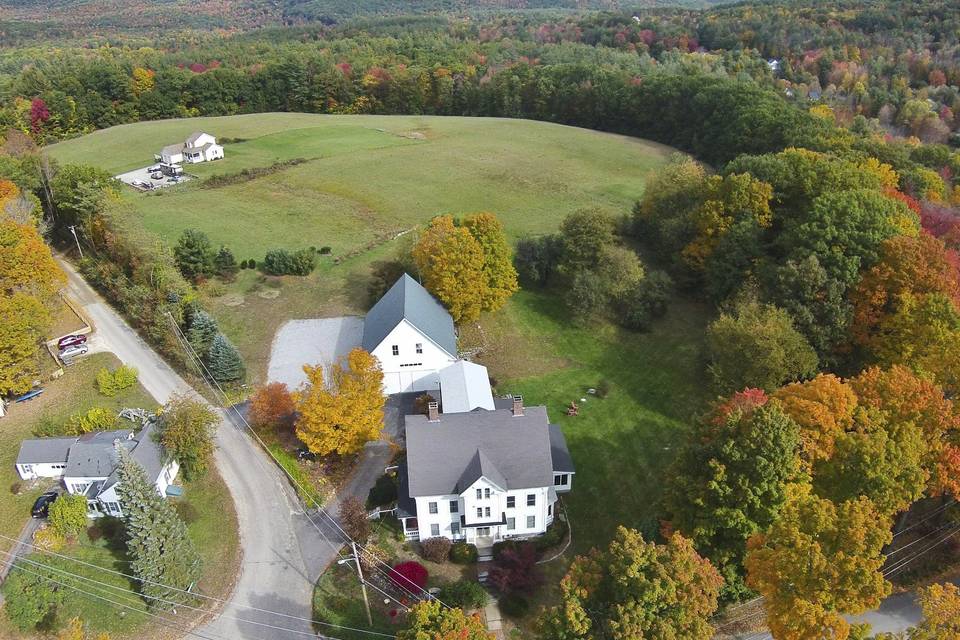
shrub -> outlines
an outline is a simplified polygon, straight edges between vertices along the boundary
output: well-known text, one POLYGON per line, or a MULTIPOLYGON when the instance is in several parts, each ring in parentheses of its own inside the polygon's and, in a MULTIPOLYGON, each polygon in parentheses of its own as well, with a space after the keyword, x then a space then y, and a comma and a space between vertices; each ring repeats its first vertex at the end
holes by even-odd
POLYGON ((534 539, 533 542, 538 553, 542 553, 547 550, 560 545, 566 537, 569 531, 569 525, 557 517, 544 534, 534 539))
POLYGON ((49 507, 49 523, 52 528, 65 538, 76 538, 87 525, 87 499, 82 495, 61 494, 49 507))
POLYGON ((316 252, 311 249, 303 249, 293 252, 283 249, 274 249, 267 253, 263 262, 263 268, 266 273, 273 275, 293 275, 304 276, 310 274, 316 266, 316 252))
POLYGON ((478 551, 475 545, 460 541, 462 542, 455 542, 452 546, 449 553, 449 558, 453 563, 466 565, 476 563, 478 559, 478 551))
POLYGON ((135 385, 138 379, 138 372, 136 368, 125 365, 122 365, 112 372, 106 368, 100 369, 96 376, 96 385, 99 392, 103 395, 109 397, 114 397, 121 391, 135 385))
POLYGON ((521 618, 526 615, 529 610, 529 603, 526 598, 517 594, 509 594, 498 599, 498 605, 501 612, 505 615, 512 618, 521 618))
POLYGON ((425 559, 437 563, 444 563, 447 559, 453 543, 448 539, 444 537, 435 537, 426 540, 421 543, 422 553, 425 559))
POLYGON ((455 583, 444 586, 437 597, 444 603, 453 607, 459 607, 465 609, 478 609, 486 605, 489 596, 485 589, 475 580, 461 580, 455 583))
POLYGON ((414 561, 405 561, 394 566, 389 575, 390 579, 396 584, 402 588, 410 590, 425 589, 429 574, 426 568, 418 562, 414 561))
POLYGON ((368 509, 381 506, 388 505, 397 499, 397 484, 391 476, 384 474, 378 478, 375 484, 370 490, 367 500, 366 505, 368 509))

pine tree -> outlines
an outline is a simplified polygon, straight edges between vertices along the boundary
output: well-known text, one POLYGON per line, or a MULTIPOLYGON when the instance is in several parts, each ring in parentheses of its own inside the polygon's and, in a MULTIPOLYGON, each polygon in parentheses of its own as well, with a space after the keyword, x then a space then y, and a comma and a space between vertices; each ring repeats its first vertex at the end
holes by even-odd
POLYGON ((190 596, 181 590, 187 590, 200 578, 201 560, 187 533, 186 527, 173 508, 158 492, 155 486, 149 482, 143 469, 123 447, 118 447, 119 459, 117 493, 121 500, 126 528, 127 544, 133 572, 140 582, 140 590, 151 609, 168 609, 175 603, 190 601, 190 596))
POLYGON ((219 329, 215 319, 202 309, 198 309, 192 314, 187 334, 188 342, 201 358, 206 358, 208 352, 214 339, 219 333, 219 329))
POLYGON ((210 347, 207 359, 207 365, 213 378, 220 382, 227 382, 242 379, 245 373, 245 366, 239 353, 226 336, 221 333, 217 333, 210 347))

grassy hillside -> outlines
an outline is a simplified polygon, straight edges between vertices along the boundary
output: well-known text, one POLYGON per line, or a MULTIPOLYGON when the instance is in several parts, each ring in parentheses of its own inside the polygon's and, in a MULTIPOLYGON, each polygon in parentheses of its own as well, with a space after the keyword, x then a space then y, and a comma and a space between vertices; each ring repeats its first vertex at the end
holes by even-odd
POLYGON ((306 158, 308 162, 256 179, 218 188, 207 188, 198 181, 153 194, 125 193, 141 214, 144 227, 173 242, 185 227, 202 228, 215 243, 230 245, 239 259, 259 258, 274 247, 332 246, 335 257, 354 251, 381 236, 398 233, 441 213, 489 210, 499 214, 512 236, 551 231, 566 214, 581 208, 595 207, 621 215, 642 192, 643 177, 669 154, 668 148, 637 140, 540 122, 488 119, 388 116, 330 116, 299 114, 266 114, 143 123, 116 127, 53 146, 49 152, 61 162, 89 162, 116 173, 148 164, 156 150, 201 129, 223 138, 248 140, 225 145, 225 160, 186 168, 200 177, 232 173, 295 158, 306 158))

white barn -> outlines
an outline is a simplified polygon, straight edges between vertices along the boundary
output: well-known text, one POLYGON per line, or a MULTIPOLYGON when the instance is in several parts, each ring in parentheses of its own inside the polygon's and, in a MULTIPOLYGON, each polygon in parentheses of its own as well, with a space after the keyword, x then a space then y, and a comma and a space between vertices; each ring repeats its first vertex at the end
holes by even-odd
POLYGON ((123 515, 121 502, 116 492, 119 479, 116 471, 118 458, 117 447, 125 447, 136 462, 140 464, 160 495, 165 495, 180 469, 177 461, 165 455, 163 449, 154 439, 155 423, 149 423, 139 433, 129 430, 121 430, 88 433, 78 437, 29 439, 22 442, 16 463, 17 474, 24 480, 43 478, 60 478, 67 493, 87 496, 89 517, 108 515, 119 517, 123 515))
POLYGON ((440 388, 439 371, 457 361, 457 341, 453 320, 441 303, 409 275, 404 274, 371 309, 364 320, 362 347, 378 359, 384 374, 384 394, 412 392, 434 391, 440 388))

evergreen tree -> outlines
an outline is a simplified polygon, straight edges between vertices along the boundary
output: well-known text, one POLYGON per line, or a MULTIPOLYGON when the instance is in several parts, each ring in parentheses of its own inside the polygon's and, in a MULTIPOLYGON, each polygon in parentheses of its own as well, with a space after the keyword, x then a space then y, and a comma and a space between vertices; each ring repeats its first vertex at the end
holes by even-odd
POLYGON ((227 382, 242 379, 245 373, 245 366, 239 353, 226 336, 221 333, 217 333, 212 342, 207 357, 207 365, 213 378, 220 382, 227 382))
POLYGON ((202 309, 198 309, 192 314, 187 334, 188 341, 193 349, 203 358, 206 358, 208 352, 214 339, 219 333, 219 329, 215 319, 202 309))
POLYGON ((227 246, 221 246, 214 260, 214 264, 217 274, 226 279, 230 279, 234 278, 239 269, 233 253, 227 246))
POLYGON ((186 229, 182 233, 174 250, 175 259, 178 268, 183 276, 188 279, 195 280, 215 274, 215 260, 217 255, 209 239, 206 234, 195 229, 186 229))
POLYGON ((151 609, 167 609, 174 603, 189 601, 190 595, 177 590, 187 590, 200 578, 201 560, 187 533, 186 527, 173 508, 148 480, 142 467, 133 459, 125 448, 119 447, 118 485, 117 492, 121 500, 126 528, 127 544, 133 572, 140 582, 140 589, 151 609))

